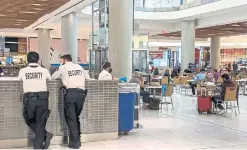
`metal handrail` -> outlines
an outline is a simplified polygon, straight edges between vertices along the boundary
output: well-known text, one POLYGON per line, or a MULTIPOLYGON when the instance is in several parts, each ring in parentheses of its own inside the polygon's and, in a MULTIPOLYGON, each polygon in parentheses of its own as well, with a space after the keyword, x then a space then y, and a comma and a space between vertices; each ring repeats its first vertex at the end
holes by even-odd
POLYGON ((222 1, 220 0, 195 0, 185 5, 182 5, 178 7, 164 7, 156 8, 140 7, 135 7, 135 11, 151 12, 169 12, 182 10, 190 8, 196 7, 207 4, 219 1, 222 1))

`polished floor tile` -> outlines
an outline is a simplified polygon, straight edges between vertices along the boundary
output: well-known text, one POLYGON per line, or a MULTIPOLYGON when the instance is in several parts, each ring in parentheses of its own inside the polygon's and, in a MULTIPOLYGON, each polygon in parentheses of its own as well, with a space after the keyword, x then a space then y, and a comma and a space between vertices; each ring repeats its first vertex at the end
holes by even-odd
MULTIPOLYGON (((240 113, 236 117, 234 113, 226 116, 215 115, 211 114, 203 114, 199 115, 196 108, 197 102, 197 98, 185 95, 181 95, 175 92, 173 96, 174 104, 174 110, 169 106, 168 110, 165 105, 162 111, 157 111, 149 110, 144 107, 140 109, 140 122, 143 128, 133 130, 126 136, 120 134, 119 140, 87 143, 83 143, 81 149, 90 150, 156 150, 173 149, 181 150, 216 150, 247 149, 247 96, 240 95, 240 113)), ((49 149, 66 149, 68 148, 58 145, 52 145, 49 149)))

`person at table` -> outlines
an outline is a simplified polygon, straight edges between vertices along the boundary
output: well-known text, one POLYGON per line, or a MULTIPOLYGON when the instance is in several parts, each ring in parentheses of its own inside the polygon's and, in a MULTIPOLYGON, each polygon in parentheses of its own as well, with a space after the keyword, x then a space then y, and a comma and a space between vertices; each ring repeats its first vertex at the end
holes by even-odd
POLYGON ((211 98, 212 102, 214 103, 215 107, 216 108, 220 109, 220 110, 219 114, 223 114, 225 110, 224 109, 224 108, 221 103, 223 102, 221 101, 224 101, 226 90, 227 87, 235 87, 235 83, 233 82, 232 81, 229 75, 230 74, 223 74, 221 77, 223 78, 223 82, 219 90, 220 90, 220 95, 216 95, 211 98))
POLYGON ((159 69, 157 68, 156 67, 153 73, 153 75, 151 81, 152 82, 158 82, 162 79, 160 79, 159 69))
POLYGON ((170 74, 170 71, 167 69, 163 75, 164 77, 168 77, 168 83, 171 83, 172 82, 172 78, 170 74))
POLYGON ((177 68, 173 69, 171 76, 171 78, 178 77, 179 77, 179 74, 177 69, 175 69, 177 68))
POLYGON ((213 75, 216 82, 217 82, 219 78, 221 75, 220 71, 219 73, 217 69, 214 69, 214 74, 213 75))
POLYGON ((110 73, 111 69, 111 63, 110 62, 107 62, 103 63, 103 69, 101 73, 99 75, 98 80, 113 80, 112 74, 110 73))
POLYGON ((189 67, 183 71, 185 72, 183 73, 190 74, 192 73, 192 71, 191 67, 189 67))
POLYGON ((4 75, 3 67, 2 66, 2 62, 0 60, 0 77, 4 75))
POLYGON ((246 79, 247 78, 247 74, 245 70, 245 69, 242 68, 241 71, 240 75, 239 73, 239 78, 242 79, 246 79))
POLYGON ((146 91, 145 91, 143 87, 144 87, 143 77, 141 76, 140 72, 134 72, 130 81, 128 82, 131 83, 135 83, 140 84, 140 90, 141 88, 140 92, 140 96, 144 97, 143 98, 143 102, 149 104, 150 102, 150 98, 149 100, 150 93, 146 91))
POLYGON ((199 74, 198 74, 194 77, 194 81, 195 82, 191 83, 191 87, 193 96, 195 95, 195 89, 197 85, 197 83, 203 81, 204 80, 206 76, 205 75, 205 70, 203 69, 201 69, 199 74))
POLYGON ((209 83, 207 82, 211 83, 215 83, 215 79, 212 73, 210 72, 208 73, 207 73, 206 77, 204 81, 204 82, 209 83))

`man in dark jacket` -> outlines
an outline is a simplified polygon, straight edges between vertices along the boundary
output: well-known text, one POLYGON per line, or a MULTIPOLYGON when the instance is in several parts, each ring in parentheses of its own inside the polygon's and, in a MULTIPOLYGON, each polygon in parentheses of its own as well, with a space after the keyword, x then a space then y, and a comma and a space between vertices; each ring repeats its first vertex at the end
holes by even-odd
POLYGON ((220 91, 220 95, 213 96, 212 99, 213 103, 215 104, 215 108, 219 108, 220 110, 219 114, 225 113, 224 112, 224 108, 221 104, 221 101, 224 101, 226 90, 227 87, 235 87, 235 83, 231 80, 229 75, 228 74, 224 74, 220 77, 222 77, 224 82, 222 83, 220 91))

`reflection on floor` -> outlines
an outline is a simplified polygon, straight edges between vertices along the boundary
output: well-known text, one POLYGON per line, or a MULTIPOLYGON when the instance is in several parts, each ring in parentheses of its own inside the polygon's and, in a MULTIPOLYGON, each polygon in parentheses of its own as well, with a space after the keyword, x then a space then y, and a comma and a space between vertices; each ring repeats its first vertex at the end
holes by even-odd
MULTIPOLYGON (((236 117, 234 113, 227 116, 211 115, 203 114, 199 115, 196 108, 196 97, 186 96, 177 94, 173 94, 175 111, 171 109, 167 110, 165 106, 163 111, 151 111, 144 108, 141 111, 140 121, 143 126, 143 129, 136 129, 130 132, 128 136, 121 135, 119 140, 115 141, 111 141, 88 143, 83 143, 81 149, 88 150, 98 149, 101 150, 127 150, 131 149, 136 150, 154 150, 173 149, 198 150, 202 149, 211 150, 209 149, 215 150, 220 149, 224 150, 231 149, 247 149, 247 96, 240 96, 240 109, 241 113, 236 117)), ((53 149, 62 149, 66 147, 56 145, 50 147, 53 149)))

